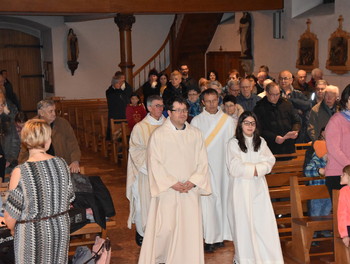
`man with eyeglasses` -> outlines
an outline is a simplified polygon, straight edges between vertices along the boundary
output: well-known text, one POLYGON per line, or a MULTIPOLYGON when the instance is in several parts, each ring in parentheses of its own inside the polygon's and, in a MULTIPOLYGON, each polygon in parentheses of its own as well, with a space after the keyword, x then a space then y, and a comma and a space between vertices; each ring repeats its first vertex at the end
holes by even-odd
POLYGON ((278 84, 272 82, 267 85, 266 90, 266 95, 263 99, 259 101, 254 109, 254 113, 257 115, 260 125, 261 135, 266 141, 273 154, 287 154, 295 152, 295 139, 297 138, 301 123, 298 115, 295 111, 292 104, 284 98, 281 97, 281 92, 278 84))
POLYGON ((232 240, 231 234, 227 217, 227 201, 229 176, 226 167, 226 151, 228 140, 234 136, 235 126, 233 118, 224 113, 218 105, 219 101, 217 90, 212 89, 208 89, 202 92, 202 102, 204 106, 202 113, 192 119, 191 124, 201 130, 205 140, 205 144, 207 148, 209 164, 209 168, 212 184, 213 195, 209 196, 203 196, 202 199, 204 234, 205 243, 204 248, 206 252, 212 252, 218 247, 224 247, 223 240, 232 240))
POLYGON ((240 82, 240 84, 241 94, 237 96, 237 103, 242 106, 245 111, 253 111, 254 108, 256 104, 261 98, 252 92, 253 88, 251 82, 247 79, 242 79, 240 82))
POLYGON ((126 195, 130 202, 129 208, 130 212, 128 220, 128 227, 131 229, 133 222, 136 226, 136 243, 141 246, 146 226, 147 218, 151 197, 149 186, 147 166, 146 165, 146 161, 147 153, 146 153, 148 141, 153 131, 157 128, 162 125, 165 119, 162 113, 164 108, 163 99, 158 95, 152 95, 147 98, 147 108, 149 112, 146 117, 135 125, 130 136, 129 147, 129 153, 127 171, 127 191, 126 195))
POLYGON ((319 80, 316 82, 316 86, 315 91, 311 96, 311 99, 312 107, 319 103, 324 99, 326 88, 328 84, 327 81, 323 80, 319 80))
POLYGON ((310 113, 309 122, 307 131, 312 141, 316 141, 319 137, 322 129, 325 128, 329 120, 335 113, 339 111, 339 105, 338 101, 339 97, 339 89, 337 86, 329 85, 326 86, 324 98, 321 102, 315 105, 312 109, 310 113))
POLYGON ((303 143, 311 141, 307 133, 307 127, 308 123, 309 113, 311 109, 311 101, 309 101, 303 93, 298 90, 294 89, 292 85, 293 79, 291 72, 285 70, 279 73, 279 84, 282 92, 281 96, 285 98, 292 103, 293 106, 296 111, 301 119, 301 128, 299 132, 299 135, 296 141, 298 143, 303 143))
POLYGON ((211 193, 210 181, 208 173, 208 161, 204 141, 200 131, 187 123, 188 107, 186 100, 180 97, 175 97, 167 106, 169 116, 162 126, 156 129, 150 137, 147 152, 147 166, 151 195, 151 200, 146 231, 138 263, 142 264, 159 263, 189 263, 204 264, 204 255, 202 237, 201 195, 207 195, 211 193))

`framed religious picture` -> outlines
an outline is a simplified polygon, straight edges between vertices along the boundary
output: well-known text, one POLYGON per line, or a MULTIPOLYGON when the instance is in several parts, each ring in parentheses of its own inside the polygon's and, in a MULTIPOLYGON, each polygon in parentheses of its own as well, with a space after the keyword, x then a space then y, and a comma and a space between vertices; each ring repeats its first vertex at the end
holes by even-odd
POLYGON ((332 33, 328 41, 328 59, 326 63, 326 68, 337 74, 343 74, 347 73, 350 69, 350 64, 349 41, 350 37, 349 33, 342 29, 343 18, 341 14, 338 19, 339 25, 336 31, 332 33))
POLYGON ((311 21, 310 19, 307 19, 307 28, 305 32, 301 35, 299 40, 298 43, 298 55, 296 64, 296 68, 304 70, 308 72, 312 72, 312 69, 317 68, 319 65, 318 54, 318 39, 316 35, 310 31, 310 27, 311 21))
POLYGON ((45 61, 43 62, 44 74, 45 92, 50 93, 54 93, 54 88, 53 71, 53 63, 50 61, 45 61))

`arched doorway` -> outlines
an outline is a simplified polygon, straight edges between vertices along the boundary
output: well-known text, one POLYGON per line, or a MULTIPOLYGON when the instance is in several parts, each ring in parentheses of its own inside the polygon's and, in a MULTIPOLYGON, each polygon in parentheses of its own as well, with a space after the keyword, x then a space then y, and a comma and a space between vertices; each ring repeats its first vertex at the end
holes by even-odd
POLYGON ((8 73, 8 80, 12 83, 14 92, 16 93, 20 103, 22 111, 26 112, 30 117, 36 114, 36 105, 43 97, 43 79, 41 61, 41 51, 42 47, 40 43, 40 39, 37 37, 17 30, 9 29, 0 29, 0 69, 6 69, 8 73))

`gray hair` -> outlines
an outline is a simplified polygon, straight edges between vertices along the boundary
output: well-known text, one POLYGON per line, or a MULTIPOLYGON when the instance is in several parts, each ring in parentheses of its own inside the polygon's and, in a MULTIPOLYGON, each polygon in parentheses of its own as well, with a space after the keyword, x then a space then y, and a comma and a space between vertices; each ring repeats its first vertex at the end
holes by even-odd
POLYGON ((55 105, 54 101, 52 100, 42 100, 38 102, 37 105, 37 110, 39 110, 45 108, 49 106, 51 106, 55 105))
POLYGON ((339 87, 332 85, 327 85, 326 88, 325 93, 335 93, 336 97, 339 98, 339 87))
POLYGON ((323 76, 323 71, 319 68, 314 68, 311 72, 311 76, 313 77, 314 76, 318 73, 321 73, 323 76))
POLYGON ((212 88, 212 85, 214 85, 218 87, 218 88, 222 88, 222 86, 220 82, 216 80, 214 81, 209 82, 208 87, 211 88, 212 88))
POLYGON ((117 77, 113 76, 111 81, 111 85, 113 88, 115 84, 119 82, 121 78, 119 77, 121 76, 117 77))
POLYGON ((230 80, 227 84, 228 88, 229 87, 236 85, 239 85, 240 81, 238 80, 230 80))
POLYGON ((152 102, 156 100, 160 100, 163 101, 162 97, 161 97, 158 95, 152 95, 148 97, 147 98, 147 102, 146 100, 147 107, 150 106, 151 106, 152 102))

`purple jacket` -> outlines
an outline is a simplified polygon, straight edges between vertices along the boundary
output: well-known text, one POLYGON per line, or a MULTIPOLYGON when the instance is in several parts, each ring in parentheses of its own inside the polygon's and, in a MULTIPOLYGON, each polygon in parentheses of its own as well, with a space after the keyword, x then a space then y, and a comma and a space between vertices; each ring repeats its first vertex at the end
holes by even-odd
POLYGON ((325 132, 326 142, 328 153, 328 161, 326 166, 325 175, 328 176, 338 176, 342 174, 342 170, 345 166, 350 164, 350 122, 345 118, 340 111, 332 116, 327 125, 325 132))

